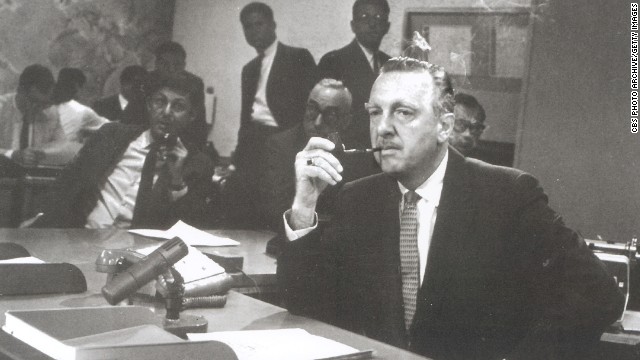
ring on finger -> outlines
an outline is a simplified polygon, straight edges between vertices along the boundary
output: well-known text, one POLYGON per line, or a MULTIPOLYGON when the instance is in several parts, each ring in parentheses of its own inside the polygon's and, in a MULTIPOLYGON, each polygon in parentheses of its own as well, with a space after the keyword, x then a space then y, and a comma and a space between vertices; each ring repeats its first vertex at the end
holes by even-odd
POLYGON ((308 158, 306 164, 309 166, 313 166, 315 165, 314 162, 313 158, 308 158))

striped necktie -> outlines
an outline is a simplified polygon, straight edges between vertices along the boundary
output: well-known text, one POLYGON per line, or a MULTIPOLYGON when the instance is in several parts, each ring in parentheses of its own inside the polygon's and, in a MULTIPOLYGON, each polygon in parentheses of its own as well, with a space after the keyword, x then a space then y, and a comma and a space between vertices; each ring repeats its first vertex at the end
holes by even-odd
POLYGON ((400 251, 402 286, 402 290, 404 305, 404 312, 405 324, 407 331, 410 327, 416 310, 416 303, 417 293, 419 286, 419 258, 417 238, 418 226, 417 202, 421 197, 413 191, 408 191, 404 196, 404 201, 400 219, 400 251))

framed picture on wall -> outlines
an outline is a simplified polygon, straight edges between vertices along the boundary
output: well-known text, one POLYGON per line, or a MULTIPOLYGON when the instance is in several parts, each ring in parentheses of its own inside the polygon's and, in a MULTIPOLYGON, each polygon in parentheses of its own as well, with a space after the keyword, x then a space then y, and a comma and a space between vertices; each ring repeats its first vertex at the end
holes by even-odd
POLYGON ((512 8, 487 10, 479 8, 457 8, 431 9, 409 9, 406 14, 406 38, 411 39, 413 32, 418 31, 423 35, 432 48, 429 54, 429 61, 442 66, 450 73, 458 87, 495 91, 519 93, 522 85, 522 78, 525 73, 526 57, 530 34, 530 10, 526 8, 512 8))

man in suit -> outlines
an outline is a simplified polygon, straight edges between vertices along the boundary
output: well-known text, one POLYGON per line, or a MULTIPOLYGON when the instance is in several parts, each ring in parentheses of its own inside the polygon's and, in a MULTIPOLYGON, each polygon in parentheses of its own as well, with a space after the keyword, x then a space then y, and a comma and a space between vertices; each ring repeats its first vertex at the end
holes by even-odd
POLYGON ((100 99, 93 104, 92 109, 99 115, 113 121, 120 121, 124 123, 138 123, 143 125, 147 125, 146 121, 148 120, 145 115, 136 114, 132 109, 141 106, 145 106, 144 95, 144 84, 147 82, 148 74, 144 67, 137 65, 124 67, 119 77, 120 85, 120 93, 100 99))
POLYGON ((349 146, 364 148, 369 147, 370 143, 369 134, 369 120, 368 115, 364 109, 364 104, 367 100, 373 83, 377 76, 378 70, 390 57, 379 49, 382 39, 389 29, 390 25, 388 18, 390 10, 386 0, 356 0, 352 9, 351 29, 355 35, 355 39, 350 44, 340 49, 332 51, 323 56, 318 65, 320 77, 325 78, 332 78, 341 80, 352 93, 353 97, 352 111, 353 115, 353 120, 345 135, 345 141, 349 146))
MULTIPOLYGON (((271 226, 276 229, 280 229, 282 224, 282 213, 291 206, 295 192, 295 169, 294 165, 296 154, 303 149, 311 137, 319 137, 331 139, 332 135, 339 134, 347 127, 351 119, 351 95, 349 91, 340 81, 333 79, 323 79, 315 85, 309 96, 303 118, 303 122, 268 139, 266 146, 266 173, 263 179, 264 183, 261 187, 262 193, 262 202, 266 208, 271 226)), ((356 154, 344 155, 339 157, 345 169, 343 182, 350 181, 379 172, 372 154, 356 154)), ((331 216, 336 194, 339 187, 335 186, 322 193, 318 210, 322 218, 331 216)))
POLYGON ((115 122, 104 125, 88 140, 73 163, 68 166, 58 180, 57 190, 42 215, 33 226, 62 228, 73 227, 100 228, 168 228, 178 220, 183 220, 195 226, 209 223, 207 200, 213 168, 210 159, 196 148, 182 141, 184 131, 194 122, 197 115, 193 104, 196 100, 198 90, 188 78, 181 74, 168 77, 160 77, 153 81, 147 101, 150 116, 149 127, 115 122))
POLYGON ((615 281, 578 235, 566 227, 560 217, 548 207, 546 196, 534 177, 518 170, 494 166, 472 159, 466 159, 447 144, 454 123, 452 93, 438 84, 442 68, 410 58, 395 58, 386 63, 373 86, 367 107, 371 120, 371 142, 382 149, 376 156, 383 172, 345 185, 340 194, 333 223, 322 233, 316 229, 315 208, 320 192, 342 180, 342 164, 330 153, 335 144, 322 138, 312 138, 296 159, 296 193, 291 209, 285 213, 288 243, 278 261, 278 277, 288 309, 293 312, 315 317, 390 344, 436 359, 575 359, 589 353, 606 327, 618 318, 624 308, 624 299, 615 281))
POLYGON ((151 78, 162 76, 170 76, 180 74, 185 77, 192 83, 192 87, 197 90, 194 95, 193 110, 195 115, 194 124, 184 133, 184 141, 191 143, 198 149, 203 149, 207 141, 208 133, 208 129, 206 121, 206 115, 204 95, 204 83, 201 78, 185 70, 186 66, 186 52, 180 43, 172 41, 168 41, 161 44, 156 48, 155 55, 155 70, 150 73, 151 78))
POLYGON ((233 203, 237 205, 237 210, 230 216, 237 219, 247 218, 246 213, 251 212, 257 226, 265 222, 257 204, 260 178, 264 177, 264 146, 268 137, 299 124, 304 114, 307 97, 316 80, 316 67, 314 59, 308 50, 285 45, 277 41, 275 22, 272 9, 264 3, 254 2, 245 6, 239 14, 247 43, 258 51, 258 56, 243 67, 241 81, 242 91, 241 116, 237 147, 234 154, 233 163, 237 170, 228 184, 229 191, 234 193, 233 203))

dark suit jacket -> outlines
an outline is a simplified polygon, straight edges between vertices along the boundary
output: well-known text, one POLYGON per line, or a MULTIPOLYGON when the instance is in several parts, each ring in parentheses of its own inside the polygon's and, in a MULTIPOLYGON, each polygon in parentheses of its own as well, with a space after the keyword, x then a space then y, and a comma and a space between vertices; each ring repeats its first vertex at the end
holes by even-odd
MULTIPOLYGON (((290 128, 301 122, 305 110, 305 106, 309 93, 316 81, 316 67, 314 59, 307 49, 291 47, 278 42, 276 53, 267 83, 266 93, 268 106, 278 126, 280 131, 290 128)), ((260 73, 260 63, 257 56, 243 67, 241 84, 242 88, 241 119, 238 137, 238 143, 235 154, 235 162, 239 169, 246 164, 251 164, 255 154, 263 151, 263 144, 255 144, 252 138, 250 126, 253 105, 260 73)))
MULTIPOLYGON (((266 143, 266 173, 263 179, 262 194, 262 202, 265 206, 273 229, 280 229, 282 225, 282 215, 291 205, 295 192, 295 157, 305 146, 308 140, 301 123, 292 128, 272 136, 266 143)), ((337 155, 344 169, 342 182, 336 186, 328 187, 322 194, 318 204, 318 212, 324 218, 333 214, 337 193, 343 184, 381 171, 372 154, 359 154, 346 157, 337 155)))
MULTIPOLYGON (((67 166, 57 181, 56 190, 49 202, 45 207, 44 214, 33 226, 38 227, 69 228, 85 226, 87 217, 94 208, 100 196, 100 189, 115 166, 121 159, 129 144, 144 131, 144 127, 114 123, 109 123, 100 128, 83 147, 74 161, 67 166)), ((195 226, 211 223, 207 218, 208 198, 210 187, 210 180, 213 173, 213 165, 208 157, 196 150, 190 150, 184 168, 185 180, 189 188, 187 194, 175 202, 171 202, 167 199, 162 199, 156 202, 155 213, 150 215, 148 219, 137 219, 139 223, 151 228, 168 228, 180 219, 195 226)))
POLYGON ((451 149, 429 252, 425 277, 418 294, 416 313, 408 337, 404 328, 399 249, 399 202, 401 197, 396 180, 384 174, 375 175, 344 185, 333 226, 326 230, 321 241, 318 230, 289 244, 278 260, 278 279, 290 311, 316 317, 379 340, 437 359, 575 359, 581 350, 588 351, 608 324, 612 323, 622 311, 623 299, 613 279, 576 233, 565 227, 560 217, 547 206, 547 199, 535 178, 518 170, 498 167, 463 157, 451 149))
MULTIPOLYGON (((353 119, 350 126, 345 132, 343 137, 346 144, 353 147, 370 147, 369 118, 368 114, 364 108, 364 104, 368 101, 371 89, 374 82, 378 75, 374 73, 365 55, 355 39, 351 43, 340 49, 329 52, 322 57, 318 65, 318 69, 320 78, 332 78, 343 81, 344 85, 350 90, 353 98, 352 103, 352 109, 353 119)), ((380 67, 390 58, 390 56, 378 50, 376 57, 380 67)))
POLYGON ((92 107, 95 112, 99 115, 108 119, 112 121, 116 121, 122 118, 123 111, 120 106, 118 94, 116 94, 100 99, 93 103, 92 107))

